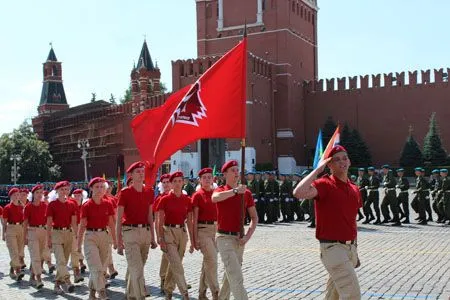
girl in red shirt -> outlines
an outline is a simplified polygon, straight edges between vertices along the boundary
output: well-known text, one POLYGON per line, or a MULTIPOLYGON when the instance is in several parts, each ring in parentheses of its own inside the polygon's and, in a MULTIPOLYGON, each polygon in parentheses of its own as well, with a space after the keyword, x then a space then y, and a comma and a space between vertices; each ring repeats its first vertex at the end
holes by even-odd
POLYGON ((46 261, 49 267, 49 270, 53 271, 55 267, 50 264, 50 253, 47 244, 47 238, 45 226, 46 224, 46 216, 47 204, 41 201, 43 198, 43 185, 36 185, 31 189, 32 197, 32 202, 30 202, 25 206, 24 213, 24 225, 25 245, 28 245, 31 261, 31 282, 35 285, 37 289, 41 289, 43 285, 41 278, 43 261, 46 261))
POLYGON ((173 291, 176 283, 184 299, 189 299, 187 285, 184 274, 184 269, 182 264, 182 260, 186 248, 187 240, 185 225, 187 220, 189 237, 191 242, 190 253, 194 250, 192 238, 192 208, 190 198, 182 193, 183 181, 183 172, 176 172, 170 175, 170 181, 172 185, 172 191, 167 195, 161 198, 157 208, 158 214, 159 243, 162 251, 167 253, 168 258, 170 265, 170 269, 165 280, 165 287, 166 299, 172 299, 173 291))
POLYGON ((20 281, 25 275, 21 268, 22 264, 20 261, 20 247, 23 247, 24 240, 23 221, 23 207, 20 202, 20 190, 17 188, 13 188, 9 191, 8 195, 10 199, 10 203, 4 207, 2 223, 3 223, 3 234, 2 238, 6 243, 10 256, 11 261, 10 262, 11 269, 10 270, 10 278, 20 281))
POLYGON ((193 231, 196 250, 201 250, 203 257, 203 262, 201 272, 199 288, 199 299, 206 299, 206 292, 208 286, 211 291, 213 300, 218 299, 219 287, 217 271, 217 250, 215 241, 215 237, 217 228, 217 213, 216 206, 211 199, 213 191, 213 170, 210 168, 205 168, 199 171, 198 175, 200 179, 200 189, 192 195, 193 217, 193 231))
POLYGON ((81 212, 81 220, 78 235, 78 251, 81 251, 82 242, 84 236, 84 251, 89 269, 90 273, 89 281, 90 299, 109 299, 106 294, 105 285, 104 267, 108 257, 108 250, 110 237, 107 228, 111 231, 113 239, 113 248, 117 249, 117 243, 115 238, 114 213, 114 209, 110 201, 105 198, 106 188, 104 179, 100 177, 95 177, 90 182, 88 186, 92 192, 92 198, 82 205, 81 212), (96 291, 98 294, 98 298, 96 298, 96 291))

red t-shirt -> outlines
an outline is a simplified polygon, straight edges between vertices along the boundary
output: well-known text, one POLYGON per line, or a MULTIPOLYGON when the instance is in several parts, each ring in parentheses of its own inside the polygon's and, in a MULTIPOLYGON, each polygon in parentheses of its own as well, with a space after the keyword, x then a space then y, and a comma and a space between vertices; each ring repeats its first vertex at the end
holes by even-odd
POLYGON ((162 197, 168 195, 168 193, 164 192, 160 194, 156 197, 156 198, 152 206, 152 210, 153 212, 157 212, 158 209, 157 208, 159 204, 162 197))
POLYGON ((79 205, 76 199, 72 198, 68 198, 67 201, 68 202, 70 202, 73 206, 74 204, 74 206, 76 210, 77 220, 77 224, 80 224, 81 216, 81 205, 79 205))
POLYGON ((122 206, 124 209, 123 217, 122 221, 123 225, 142 224, 148 224, 148 219, 150 208, 153 202, 154 198, 154 193, 152 188, 146 188, 145 186, 141 192, 136 191, 134 187, 130 186, 122 190, 119 196, 118 206, 122 206))
POLYGON ((214 191, 207 191, 201 188, 192 196, 192 207, 199 207, 198 214, 198 221, 217 221, 217 211, 215 203, 212 202, 211 197, 214 191))
MULTIPOLYGON (((233 196, 222 201, 216 203, 217 213, 218 230, 228 231, 233 232, 240 232, 241 216, 240 212, 241 208, 241 194, 237 194, 233 196)), ((247 209, 254 206, 255 204, 250 190, 247 189, 244 194, 244 203, 245 209, 247 209)), ((227 191, 232 189, 229 185, 225 185, 217 188, 213 192, 220 192, 227 191)))
POLYGON ((311 184, 318 190, 318 195, 315 199, 316 231, 316 238, 320 240, 338 240, 343 241, 356 239, 357 235, 357 231, 356 218, 358 210, 361 206, 360 193, 358 187, 349 180, 344 182, 333 176, 326 175, 316 180, 311 184))
POLYGON ((178 225, 184 224, 187 217, 188 212, 191 212, 192 210, 191 200, 189 196, 182 194, 178 197, 172 192, 169 193, 161 198, 159 203, 157 207, 157 211, 164 211, 165 217, 165 221, 164 219, 165 224, 180 224, 178 225))
POLYGON ((105 195, 104 198, 104 200, 109 201, 112 206, 114 210, 114 212, 117 208, 118 204, 118 198, 112 195, 105 195))
POLYGON ((12 203, 8 203, 4 208, 3 213, 3 218, 9 223, 19 223, 23 222, 24 217, 23 210, 23 206, 21 205, 16 205, 12 203))
POLYGON ((52 227, 70 227, 71 225, 72 216, 76 215, 77 211, 76 206, 72 203, 68 201, 62 202, 60 200, 56 200, 50 202, 47 207, 46 217, 52 217, 52 227))
POLYGON ((46 215, 47 206, 49 206, 44 202, 40 202, 37 206, 30 202, 25 206, 24 211, 24 219, 28 220, 28 222, 30 226, 40 226, 45 225, 47 220, 46 215))
POLYGON ((99 203, 101 204, 96 204, 91 198, 81 206, 81 218, 86 218, 87 223, 86 227, 89 228, 99 229, 108 227, 109 221, 109 217, 115 214, 113 205, 112 205, 111 201, 105 198, 99 203))

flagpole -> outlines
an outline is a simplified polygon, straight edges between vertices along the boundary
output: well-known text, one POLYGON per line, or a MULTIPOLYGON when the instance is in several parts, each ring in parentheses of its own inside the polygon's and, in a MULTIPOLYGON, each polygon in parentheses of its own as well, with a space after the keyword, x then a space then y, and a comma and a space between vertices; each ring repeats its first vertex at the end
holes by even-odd
MULTIPOLYGON (((241 141, 241 184, 245 185, 246 184, 245 171, 245 150, 246 142, 244 137, 241 141)), ((243 237, 245 233, 244 229, 245 217, 245 210, 244 199, 245 201, 244 195, 246 194, 241 194, 241 199, 240 220, 240 235, 241 239, 243 237)))

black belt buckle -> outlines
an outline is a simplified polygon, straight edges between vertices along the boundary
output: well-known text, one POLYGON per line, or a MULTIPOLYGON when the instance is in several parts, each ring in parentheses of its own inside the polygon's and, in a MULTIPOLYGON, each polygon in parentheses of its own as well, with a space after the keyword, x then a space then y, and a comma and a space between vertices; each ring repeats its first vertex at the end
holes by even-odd
POLYGON ((216 224, 216 221, 198 221, 198 224, 202 224, 211 225, 216 224))
POLYGON ((53 227, 54 230, 64 231, 68 231, 70 230, 71 232, 71 228, 69 227, 53 227))
POLYGON ((218 230, 218 233, 222 234, 235 236, 239 236, 240 233, 238 232, 234 232, 228 231, 218 230))
POLYGON ((8 225, 22 225, 22 222, 8 222, 8 225))

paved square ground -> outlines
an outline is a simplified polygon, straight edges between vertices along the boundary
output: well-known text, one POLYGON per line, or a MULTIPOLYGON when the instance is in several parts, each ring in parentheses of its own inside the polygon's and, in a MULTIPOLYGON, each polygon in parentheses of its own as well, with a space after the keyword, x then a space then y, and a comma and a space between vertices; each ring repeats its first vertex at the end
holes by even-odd
MULTIPOLYGON (((357 271, 364 299, 450 299, 450 226, 443 226, 432 222, 427 227, 413 224, 399 228, 389 226, 359 225, 359 252, 362 265, 357 271)), ((314 230, 306 227, 307 223, 300 223, 269 225, 260 225, 246 248, 243 267, 246 287, 249 292, 250 299, 323 299, 327 275, 320 261, 319 254, 319 245, 314 236, 314 230)), ((87 276, 84 284, 78 286, 73 294, 57 296, 52 292, 52 277, 45 276, 45 288, 39 292, 28 284, 29 275, 25 276, 24 281, 17 283, 11 280, 8 275, 9 263, 8 251, 4 242, 0 242, 0 287, 0 299, 88 299, 87 276)), ((161 254, 160 249, 151 250, 145 270, 147 284, 153 294, 149 299, 164 299, 159 293, 159 262, 161 254)), ((186 253, 184 262, 187 280, 192 286, 190 297, 196 300, 201 260, 201 256, 198 252, 193 254, 186 253)), ((109 293, 111 299, 124 299, 124 276, 126 267, 125 258, 115 255, 114 259, 120 274, 112 283, 109 293)), ((219 277, 222 278, 222 266, 219 266, 219 277)), ((25 262, 29 263, 28 252, 25 262)))

